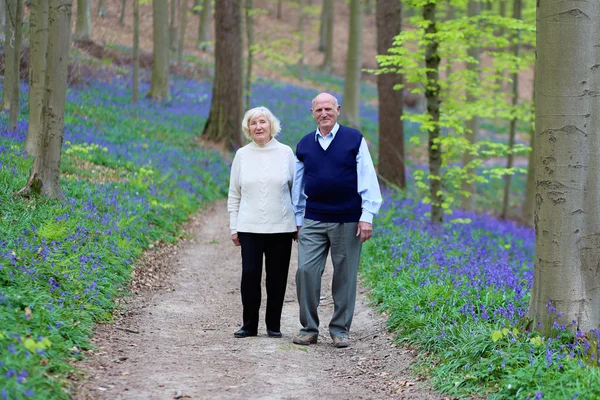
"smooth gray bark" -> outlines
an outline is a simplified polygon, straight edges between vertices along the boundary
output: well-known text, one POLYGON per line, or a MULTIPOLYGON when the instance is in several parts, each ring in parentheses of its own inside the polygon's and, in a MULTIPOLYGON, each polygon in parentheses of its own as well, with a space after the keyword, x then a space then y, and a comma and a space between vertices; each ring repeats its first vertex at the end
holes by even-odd
POLYGON ((134 30, 133 39, 133 71, 132 98, 132 102, 137 102, 139 97, 140 66, 139 57, 139 19, 139 0, 133 0, 133 26, 134 30))
POLYGON ((84 41, 92 39, 92 33, 91 10, 91 0, 77 0, 77 12, 75 32, 73 38, 76 41, 84 41))
POLYGON ((99 0, 98 3, 98 17, 99 15, 102 19, 103 18, 107 16, 106 4, 106 0, 99 0))
MULTIPOLYGON (((462 196, 461 201, 461 206, 466 210, 472 210, 474 207, 474 200, 476 191, 475 182, 471 179, 466 179, 462 181, 461 188, 463 192, 468 193, 462 196)), ((475 115, 466 122, 466 126, 465 139, 471 144, 475 144, 479 135, 480 125, 480 118, 475 115)), ((478 62, 476 64, 468 63, 467 68, 471 73, 476 74, 478 83, 480 80, 480 55, 481 51, 479 47, 474 46, 470 46, 468 50, 468 55, 478 62)), ((472 18, 478 16, 481 10, 481 3, 474 0, 468 1, 468 17, 472 18)), ((474 157, 468 150, 462 156, 462 162, 463 168, 473 161, 474 157)), ((467 103, 473 104, 478 100, 473 94, 471 90, 467 90, 467 103)), ((469 173, 474 173, 470 169, 469 173)))
POLYGON ((200 16, 199 30, 198 31, 197 47, 203 51, 207 51, 209 49, 210 35, 210 31, 212 11, 212 5, 211 0, 200 0, 203 2, 202 9, 200 16))
POLYGON ((151 83, 151 87, 148 96, 158 100, 166 100, 170 98, 169 79, 169 41, 168 12, 168 5, 166 1, 162 0, 153 0, 153 62, 151 83))
POLYGON ((40 139, 39 151, 35 156, 31 172, 26 185, 19 193, 25 195, 33 193, 60 199, 64 198, 60 183, 60 163, 62 146, 64 134, 64 116, 68 73, 69 51, 71 44, 71 22, 72 0, 49 0, 49 10, 47 64, 45 83, 43 123, 43 129, 40 139))
POLYGON ((325 38, 324 47, 324 59, 322 69, 327 73, 331 73, 333 69, 333 39, 334 17, 334 0, 324 0, 323 5, 323 12, 325 21, 324 24, 324 34, 325 38))
POLYGON ((600 38, 600 2, 596 0, 585 2, 540 0, 537 4, 537 48, 535 94, 535 165, 536 207, 534 220, 536 235, 534 277, 531 293, 529 312, 534 327, 547 334, 551 332, 553 320, 557 320, 569 330, 587 332, 600 326, 600 173, 600 99, 597 95, 600 91, 597 66, 600 55, 598 41, 589 38, 600 38), (548 303, 561 314, 560 318, 548 308, 548 303))
POLYGON ((183 63, 183 54, 185 42, 185 36, 187 25, 187 0, 181 0, 180 15, 180 23, 179 40, 177 52, 177 65, 182 67, 183 63))
POLYGON ((343 98, 343 105, 341 111, 342 120, 349 125, 356 128, 360 128, 360 84, 362 61, 363 33, 363 28, 364 12, 361 0, 351 0, 350 7, 349 36, 345 75, 343 98))
POLYGON ((48 0, 38 0, 32 3, 30 10, 30 57, 29 80, 29 117, 28 130, 25 143, 25 151, 30 155, 35 155, 37 152, 37 147, 43 126, 43 106, 46 70, 46 55, 48 43, 48 35, 49 5, 48 0))
POLYGON ((297 63, 298 71, 298 78, 301 82, 304 77, 304 39, 305 31, 304 26, 305 22, 304 7, 305 5, 304 0, 298 0, 299 8, 298 30, 299 36, 298 50, 299 54, 298 65, 297 63))
POLYGON ((253 51, 251 49, 254 44, 254 27, 253 20, 252 11, 254 7, 253 0, 246 0, 245 8, 246 24, 247 59, 246 66, 245 89, 245 97, 244 108, 246 109, 250 108, 250 101, 252 86, 253 51))
MULTIPOLYGON (((507 161, 507 168, 512 168, 514 164, 514 156, 512 152, 515 144, 517 117, 515 116, 510 120, 509 129, 509 137, 507 161)), ((503 200, 503 205, 501 214, 501 218, 507 218, 509 206, 512 175, 505 175, 505 184, 503 200)), ((517 70, 512 75, 512 106, 515 110, 519 103, 519 71, 517 70)), ((513 18, 517 20, 521 20, 521 0, 514 0, 513 5, 513 18)), ((513 39, 513 54, 516 59, 519 59, 520 47, 520 35, 517 33, 513 39)))
POLYGON ((120 25, 124 25, 125 12, 126 6, 126 0, 122 0, 121 7, 121 11, 119 21, 120 25))

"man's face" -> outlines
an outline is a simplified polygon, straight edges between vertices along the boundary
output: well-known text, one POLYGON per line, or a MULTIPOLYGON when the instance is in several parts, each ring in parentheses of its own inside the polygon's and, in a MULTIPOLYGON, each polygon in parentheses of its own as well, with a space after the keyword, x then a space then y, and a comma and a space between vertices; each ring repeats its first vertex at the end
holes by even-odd
POLYGON ((311 109, 313 116, 317 122, 321 133, 326 134, 332 130, 337 121, 340 111, 340 106, 334 104, 336 103, 332 96, 324 94, 318 96, 313 103, 313 108, 311 109))

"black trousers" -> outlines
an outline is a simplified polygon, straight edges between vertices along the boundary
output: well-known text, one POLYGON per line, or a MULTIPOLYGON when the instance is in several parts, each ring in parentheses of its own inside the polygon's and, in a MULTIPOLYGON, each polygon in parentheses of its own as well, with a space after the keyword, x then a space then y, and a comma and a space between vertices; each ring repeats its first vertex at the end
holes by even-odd
POLYGON ((263 258, 264 254, 266 276, 266 286, 267 300, 265 321, 267 329, 274 331, 280 331, 280 322, 287 282, 291 254, 292 238, 292 233, 263 234, 238 232, 238 237, 241 245, 242 265, 241 292, 243 311, 243 329, 253 333, 257 332, 259 319, 259 312, 261 301, 261 289, 263 258))

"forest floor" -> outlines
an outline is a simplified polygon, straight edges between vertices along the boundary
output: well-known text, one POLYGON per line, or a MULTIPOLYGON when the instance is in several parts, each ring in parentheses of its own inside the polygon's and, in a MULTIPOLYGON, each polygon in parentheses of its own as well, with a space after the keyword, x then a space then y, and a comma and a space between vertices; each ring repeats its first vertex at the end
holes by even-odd
POLYGON ((240 250, 230 242, 226 201, 220 200, 202 211, 186 225, 187 239, 174 246, 159 246, 148 252, 136 267, 131 288, 136 295, 124 299, 113 323, 97 326, 93 339, 96 349, 86 352, 86 359, 76 364, 83 374, 72 383, 76 400, 101 399, 168 399, 175 398, 210 399, 292 399, 309 398, 344 399, 443 399, 410 372, 416 355, 410 349, 397 345, 385 326, 385 318, 370 307, 364 289, 360 289, 351 335, 352 345, 344 349, 333 348, 326 326, 332 314, 330 261, 323 277, 322 299, 319 310, 322 323, 318 345, 298 346, 291 342, 299 327, 295 282, 297 260, 295 244, 282 318, 283 339, 267 338, 263 321, 259 327, 259 336, 237 340, 232 334, 241 324, 241 302, 240 293, 241 261, 240 250))

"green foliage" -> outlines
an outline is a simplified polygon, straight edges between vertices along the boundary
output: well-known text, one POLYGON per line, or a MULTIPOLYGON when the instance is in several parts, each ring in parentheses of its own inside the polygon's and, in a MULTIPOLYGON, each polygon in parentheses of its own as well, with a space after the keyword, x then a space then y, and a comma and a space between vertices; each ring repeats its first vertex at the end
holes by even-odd
MULTIPOLYGON (((403 119, 420 125, 423 134, 439 127, 442 133, 440 139, 431 145, 442 150, 442 176, 425 175, 422 171, 415 171, 415 179, 425 201, 431 201, 428 184, 433 180, 441 180, 443 185, 443 208, 450 214, 462 196, 469 195, 461 189, 463 182, 486 183, 489 175, 495 177, 524 171, 520 169, 502 170, 498 167, 488 170, 484 161, 490 158, 504 156, 510 152, 514 154, 525 154, 529 149, 521 144, 513 149, 492 140, 480 139, 473 144, 465 135, 470 133, 466 122, 476 117, 482 120, 500 119, 507 121, 514 119, 527 123, 533 118, 530 104, 526 102, 514 107, 508 95, 498 90, 504 80, 503 71, 520 71, 531 68, 534 55, 532 51, 522 53, 520 57, 515 57, 510 51, 509 45, 518 38, 524 46, 531 48, 535 45, 534 20, 517 20, 485 12, 478 16, 468 17, 465 13, 467 1, 453 1, 452 5, 457 8, 456 18, 436 22, 437 34, 426 34, 425 29, 429 23, 420 14, 420 8, 431 3, 441 6, 447 2, 432 0, 405 0, 404 4, 415 11, 415 15, 410 19, 411 29, 406 29, 396 36, 393 47, 384 55, 377 55, 379 67, 374 73, 396 73, 404 75, 405 83, 397 86, 398 90, 404 89, 421 96, 430 84, 427 77, 428 69, 423 66, 427 44, 434 39, 439 43, 439 55, 443 61, 440 66, 440 113, 439 122, 435 122, 428 112, 405 112, 403 119), (491 65, 484 64, 470 55, 469 50, 474 48, 483 49, 482 57, 491 61, 491 65), (473 160, 465 165, 460 164, 463 154, 469 154, 473 160), (497 35, 500 30, 505 35, 497 35)), ((413 144, 420 145, 418 139, 413 137, 413 144)))

